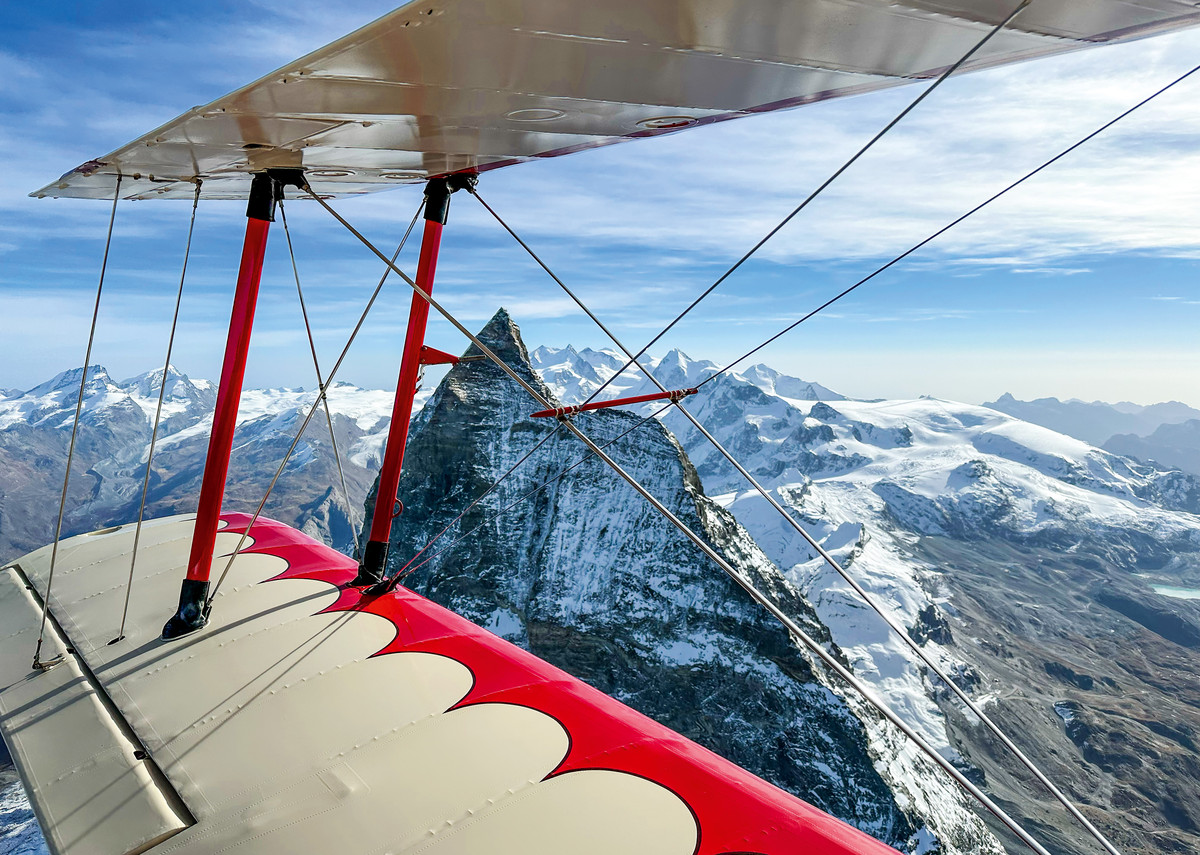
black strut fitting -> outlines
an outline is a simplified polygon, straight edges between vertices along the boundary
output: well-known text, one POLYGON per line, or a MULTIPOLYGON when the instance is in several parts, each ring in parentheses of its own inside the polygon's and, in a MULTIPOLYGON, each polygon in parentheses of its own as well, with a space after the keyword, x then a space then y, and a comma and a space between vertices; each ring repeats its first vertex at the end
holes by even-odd
POLYGON ((451 175, 435 177, 429 180, 425 190, 426 204, 424 218, 428 221, 432 221, 443 225, 447 223, 450 195, 460 189, 472 189, 478 183, 478 176, 473 173, 456 173, 451 175))
POLYGON ((307 186, 303 170, 296 169, 273 168, 253 175, 246 216, 250 218, 274 222, 277 203, 283 199, 283 187, 288 185, 303 189, 307 186))

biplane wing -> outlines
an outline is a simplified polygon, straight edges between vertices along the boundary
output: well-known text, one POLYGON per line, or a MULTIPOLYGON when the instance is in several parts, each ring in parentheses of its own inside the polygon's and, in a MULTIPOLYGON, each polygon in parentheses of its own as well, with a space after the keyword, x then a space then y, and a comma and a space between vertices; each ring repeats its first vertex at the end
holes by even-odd
MULTIPOLYGON (((203 197, 244 200, 251 173, 273 167, 304 168, 313 187, 327 196, 360 194, 459 171, 482 171, 694 126, 932 78, 951 65, 1016 6, 1015 0, 612 0, 417 0, 217 101, 197 107, 109 154, 87 162, 36 192, 35 196, 111 198, 120 172, 123 198, 193 198, 193 179, 203 177, 203 197)), ((1200 23, 1200 9, 1187 0, 1036 0, 963 67, 980 68, 1177 29, 1200 23)))
MULTIPOLYGON (((216 601, 221 620, 180 641, 159 641, 164 605, 171 601, 186 563, 194 519, 173 517, 144 524, 125 637, 115 644, 130 566, 134 526, 116 527, 61 542, 50 605, 55 624, 51 640, 67 660, 47 672, 28 671, 49 565, 49 547, 30 553, 0 575, 0 726, 19 765, 51 850, 58 855, 153 853, 392 853, 396 855, 552 855, 713 855, 724 853, 884 855, 894 850, 746 772, 548 664, 404 588, 374 599, 345 584, 356 574, 355 562, 284 525, 259 518, 216 601)), ((231 552, 250 518, 226 514, 217 552, 231 552)))

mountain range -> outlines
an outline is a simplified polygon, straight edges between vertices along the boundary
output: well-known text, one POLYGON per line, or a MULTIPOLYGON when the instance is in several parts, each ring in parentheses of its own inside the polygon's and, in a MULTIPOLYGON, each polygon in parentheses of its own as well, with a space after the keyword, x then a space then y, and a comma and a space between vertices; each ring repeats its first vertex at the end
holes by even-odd
MULTIPOLYGON (((389 421, 392 393, 337 382, 327 392, 350 499, 342 496, 328 425, 322 412, 315 415, 264 511, 267 515, 301 528, 346 552, 353 550, 355 527, 361 524, 361 506, 376 468, 389 421)), ((63 530, 65 536, 90 530, 111 520, 137 520, 144 472, 162 369, 117 382, 99 365, 89 368, 63 530)), ((0 399, 0 541, 0 560, 6 560, 52 540, 80 378, 80 369, 64 372, 32 389, 0 399)), ((215 386, 204 380, 194 380, 172 368, 168 372, 163 414, 146 503, 147 518, 195 510, 215 398, 215 386)), ((284 389, 246 390, 241 401, 226 496, 229 503, 253 509, 261 499, 277 467, 316 396, 314 391, 284 389)))
MULTIPOLYGON (((1200 604, 1178 596, 1200 591, 1200 480, 1182 471, 1130 459, 993 409, 930 399, 864 402, 760 365, 710 381, 684 404, 994 717, 1127 853, 1200 851, 1200 793, 1178 782, 1200 779, 1200 689, 1193 661, 1200 642, 1200 604)), ((425 552, 407 583, 791 790, 910 852, 995 852, 1003 831, 986 832, 957 792, 890 728, 814 663, 593 459, 520 502, 520 497, 583 456, 582 446, 560 434, 460 520, 455 515, 555 425, 528 417, 534 405, 484 363, 462 363, 449 373, 414 423, 401 490, 405 508, 393 532, 392 566, 401 567, 448 523, 450 532, 425 552)), ((1078 830, 887 630, 680 414, 671 410, 613 445, 615 456, 826 643, 916 728, 1056 852, 1094 852, 1078 830)), ((323 416, 314 419, 266 512, 350 552, 386 430, 391 394, 339 384, 329 393, 351 499, 342 498, 323 416)), ((90 372, 65 529, 72 533, 135 518, 158 379, 154 373, 118 383, 96 365, 90 372)), ((79 380, 77 370, 0 400, 0 559, 48 542, 79 380)), ((167 414, 151 484, 149 516, 193 509, 215 390, 171 370, 167 414)), ((226 504, 253 509, 314 396, 284 388, 245 393, 226 504)), ((542 347, 527 353, 514 324, 502 313, 484 331, 510 362, 563 403, 578 403, 598 390, 625 362, 611 351, 542 347)), ((669 388, 694 387, 717 368, 675 350, 645 364, 669 388)), ((599 437, 615 437, 658 407, 647 405, 630 413, 614 410, 578 416, 578 425, 599 437)), ((657 390, 641 372, 631 371, 599 393, 606 398, 657 390)), ((0 820, 24 821, 11 787, 0 790, 0 820)))
POLYGON ((1200 411, 1177 401, 1158 403, 1146 406, 1125 402, 1112 404, 1099 401, 1087 402, 1074 399, 1063 401, 1056 398, 1044 398, 1031 401, 1021 401, 1006 393, 995 401, 983 404, 984 406, 1071 436, 1097 446, 1104 446, 1107 440, 1119 434, 1130 434, 1140 437, 1151 436, 1160 426, 1173 425, 1200 418, 1200 411))
POLYGON ((1180 423, 1164 423, 1147 436, 1139 436, 1135 434, 1116 434, 1104 442, 1103 448, 1118 454, 1168 467, 1174 467, 1200 476, 1200 419, 1190 419, 1180 423))

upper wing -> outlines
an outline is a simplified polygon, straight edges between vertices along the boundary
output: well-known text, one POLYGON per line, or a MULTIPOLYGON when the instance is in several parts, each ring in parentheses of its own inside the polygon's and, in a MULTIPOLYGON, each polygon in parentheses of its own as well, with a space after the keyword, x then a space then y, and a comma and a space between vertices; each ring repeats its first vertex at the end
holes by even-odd
MULTIPOLYGON (((202 177, 205 198, 245 199, 250 173, 270 167, 304 167, 315 189, 331 195, 358 194, 461 170, 485 170, 764 111, 775 110, 932 77, 953 63, 1016 6, 1013 0, 603 0, 417 0, 211 104, 196 108, 105 156, 88 162, 32 195, 111 198, 120 172, 124 198, 192 198, 191 178, 202 177)), ((979 68, 1186 27, 1200 22, 1200 11, 1191 0, 1036 0, 965 66, 979 68)))
MULTIPOLYGON (((408 855, 749 855, 895 855, 894 850, 782 791, 492 634, 403 588, 383 597, 363 599, 361 590, 341 587, 356 574, 354 562, 287 526, 259 519, 218 597, 219 620, 185 639, 161 643, 158 631, 186 564, 193 518, 173 517, 144 525, 125 638, 113 643, 121 618, 134 526, 116 527, 60 543, 51 606, 50 654, 66 652, 66 662, 45 673, 28 671, 49 564, 49 546, 20 559, 15 570, 0 573, 0 728, 19 766, 51 849, 56 855, 350 853, 408 855)), ((218 553, 233 549, 249 517, 233 514, 218 537, 218 553)))

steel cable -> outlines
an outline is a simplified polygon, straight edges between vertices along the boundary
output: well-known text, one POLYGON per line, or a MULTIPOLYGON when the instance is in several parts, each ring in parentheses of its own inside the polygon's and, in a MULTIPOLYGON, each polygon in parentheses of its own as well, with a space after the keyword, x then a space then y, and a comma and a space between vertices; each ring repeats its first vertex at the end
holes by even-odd
POLYGON ((36 644, 32 666, 36 670, 46 670, 62 661, 62 654, 44 663, 40 658, 55 571, 72 463, 85 393, 87 379, 101 299, 111 245, 116 211, 123 176, 118 172, 116 182, 99 278, 91 321, 84 363, 81 373, 80 385, 69 444, 65 475, 62 488, 45 594, 43 604, 38 638, 36 644))
POLYGON ((1055 163, 1200 70, 1200 65, 1197 65, 1103 125, 988 198, 869 274, 764 341, 698 384, 698 388, 728 371, 803 323, 925 246, 1017 187, 1055 163))
MULTIPOLYGON (((1082 814, 1078 808, 1019 748, 1011 739, 983 710, 865 589, 791 514, 723 445, 679 400, 673 400, 657 412, 664 412, 673 405, 692 425, 737 471, 764 500, 784 519, 884 622, 893 633, 956 695, 1011 753, 1089 833, 1111 855, 1122 855, 1112 843, 1082 814)), ((669 391, 596 316, 494 211, 480 199, 488 210, 618 348, 642 374, 664 393, 669 391)))
POLYGON ((197 178, 184 256, 164 365, 156 407, 155 417, 148 449, 146 468, 142 487, 138 518, 133 541, 130 568, 120 626, 117 636, 108 644, 115 644, 123 639, 131 596, 138 551, 157 437, 160 426, 167 380, 179 317, 202 183, 201 179, 197 178))
POLYGON ((925 99, 937 89, 967 61, 1015 18, 1033 0, 1024 0, 1005 18, 996 25, 955 63, 945 69, 936 80, 879 131, 848 160, 814 190, 765 236, 697 297, 664 328, 597 389, 588 400, 592 400, 661 339, 781 230, 888 133, 925 99))
MULTIPOLYGON (((1200 70, 1200 66, 1196 66, 1042 164, 837 295, 733 362, 715 372, 699 384, 697 388, 725 373, 750 356, 921 248, 1092 139, 1143 106, 1200 70)), ((913 643, 914 650, 981 720, 1111 855, 1119 855, 1119 851, 1078 810, 959 687, 913 643)), ((865 591, 741 466, 681 405, 680 410, 785 518, 885 621, 903 639, 909 638, 865 591)), ((474 528, 405 573, 409 575, 448 550, 488 522, 556 481, 594 455, 589 454, 490 516, 474 528)), ((511 228, 477 195, 482 204, 572 298, 578 299, 511 228)), ((675 403, 666 405, 642 419, 604 447, 666 412, 675 403)), ((626 350, 587 309, 582 307, 619 346, 626 350)), ((647 377, 662 389, 661 385, 642 367, 647 377)), ((625 366, 637 364, 638 354, 625 366)))
POLYGON ((303 294, 292 242, 287 222, 283 201, 279 201, 279 209, 284 230, 296 286, 299 303, 311 353, 319 391, 333 449, 336 468, 347 509, 347 515, 351 528, 354 557, 359 555, 359 532, 355 520, 355 511, 349 495, 327 395, 327 385, 323 378, 303 294))
MULTIPOLYGON (((205 610, 210 609, 224 581, 231 569, 234 560, 244 545, 254 524, 257 520, 300 440, 324 398, 324 391, 320 391, 317 398, 310 407, 288 450, 281 461, 267 489, 229 558, 217 582, 205 603, 205 610)), ((423 198, 391 259, 381 256, 388 265, 359 318, 328 377, 328 382, 332 382, 357 336, 390 274, 398 269, 393 265, 402 250, 424 208, 425 203, 423 198)))
MULTIPOLYGON (((562 420, 562 424, 732 579, 766 609, 798 640, 895 726, 909 737, 927 757, 942 768, 964 789, 1028 846, 1040 855, 1050 855, 1045 848, 933 747, 909 726, 882 700, 761 592, 708 543, 674 514, 570 420, 562 420)), ((375 255, 386 262, 420 297, 472 342, 479 351, 526 391, 543 408, 552 409, 549 401, 427 292, 398 268, 364 236, 307 186, 306 191, 375 255)))
MULTIPOLYGON (((1161 88, 1019 179, 924 239, 873 272, 820 305, 740 357, 714 372, 698 384, 698 389, 728 372, 745 360, 847 295, 851 292, 917 251, 1030 178, 1064 157, 1143 106, 1200 70, 1200 64, 1161 88)), ((644 417, 621 436, 631 432, 666 412, 673 405, 667 404, 649 415, 644 417)), ((591 453, 546 481, 527 496, 551 483, 592 457, 591 453)), ((586 400, 593 400, 596 392, 586 400)))
MULTIPOLYGON (((614 375, 606 380, 586 399, 585 403, 591 402, 620 375, 638 360, 659 340, 768 241, 926 98, 1012 20, 1032 0, 1024 0, 1004 19, 996 25, 959 60, 944 70, 934 82, 878 132, 847 161, 811 193, 762 239, 744 255, 635 355, 622 348, 629 359, 614 375)), ((467 188, 484 207, 584 311, 603 329, 603 325, 580 300, 478 194, 474 186, 467 188)), ((511 474, 511 469, 488 488, 471 506, 472 507, 511 474)), ((421 549, 422 553, 432 544, 428 543, 421 549)), ((434 540, 442 536, 443 530, 434 540)), ((611 333, 604 329, 611 339, 611 333)))

